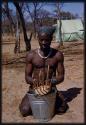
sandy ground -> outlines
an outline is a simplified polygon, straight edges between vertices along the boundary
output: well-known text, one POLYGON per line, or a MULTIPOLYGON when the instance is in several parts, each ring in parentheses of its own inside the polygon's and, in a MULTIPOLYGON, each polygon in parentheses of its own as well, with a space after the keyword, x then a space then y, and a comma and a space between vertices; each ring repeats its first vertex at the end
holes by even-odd
MULTIPOLYGON (((2 63, 6 65, 2 65, 2 123, 39 123, 39 121, 33 118, 35 117, 32 116, 22 117, 19 111, 19 108, 18 108, 21 101, 21 100, 28 90, 29 86, 26 84, 25 79, 25 73, 24 75, 25 67, 24 58, 26 54, 24 51, 25 50, 25 46, 23 43, 23 38, 21 41, 21 53, 16 55, 13 53, 14 45, 15 42, 13 37, 5 36, 7 37, 4 36, 2 47, 2 63), (9 63, 8 65, 6 64, 9 63)), ((83 123, 84 121, 84 42, 82 41, 78 41, 76 42, 68 42, 64 43, 64 48, 65 49, 61 50, 64 54, 65 75, 65 79, 63 83, 62 83, 57 86, 58 90, 62 92, 69 106, 69 108, 67 112, 65 114, 61 115, 56 115, 47 123, 83 123)), ((32 43, 32 49, 33 49, 39 46, 38 45, 37 40, 33 40, 32 43)), ((54 42, 52 44, 53 47, 57 48, 58 44, 54 42)))

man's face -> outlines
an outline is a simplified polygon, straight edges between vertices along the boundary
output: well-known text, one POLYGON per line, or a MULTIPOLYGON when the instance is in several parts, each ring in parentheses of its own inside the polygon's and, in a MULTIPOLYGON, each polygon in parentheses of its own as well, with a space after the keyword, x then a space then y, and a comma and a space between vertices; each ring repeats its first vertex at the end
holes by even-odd
POLYGON ((46 49, 50 48, 51 43, 52 39, 52 36, 48 35, 45 33, 41 33, 39 34, 38 35, 38 39, 40 47, 42 50, 46 50, 46 49))

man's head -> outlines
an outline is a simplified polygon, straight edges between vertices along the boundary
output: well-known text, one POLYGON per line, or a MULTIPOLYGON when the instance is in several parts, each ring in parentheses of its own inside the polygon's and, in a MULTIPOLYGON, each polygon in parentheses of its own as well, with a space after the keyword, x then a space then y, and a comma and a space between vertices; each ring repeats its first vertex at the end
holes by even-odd
POLYGON ((51 43, 53 36, 53 32, 54 34, 55 28, 54 27, 46 26, 42 27, 38 30, 38 38, 39 44, 41 49, 44 50, 50 48, 51 43))

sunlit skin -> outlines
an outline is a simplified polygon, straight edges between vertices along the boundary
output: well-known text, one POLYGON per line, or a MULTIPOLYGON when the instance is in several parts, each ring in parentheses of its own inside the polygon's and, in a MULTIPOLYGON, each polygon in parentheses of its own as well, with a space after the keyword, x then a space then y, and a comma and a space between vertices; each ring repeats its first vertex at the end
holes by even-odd
MULTIPOLYGON (((26 62, 25 75, 25 79, 27 84, 30 84, 30 88, 33 89, 32 87, 33 85, 33 80, 39 81, 39 78, 38 76, 40 69, 42 72, 41 76, 42 74, 41 81, 46 80, 47 72, 48 64, 49 66, 49 75, 47 81, 49 78, 49 80, 53 77, 55 77, 57 80, 59 82, 55 84, 59 84, 59 83, 63 82, 64 78, 64 73, 65 75, 64 68, 64 58, 63 54, 59 51, 55 49, 52 48, 52 52, 50 56, 49 57, 45 59, 40 57, 38 53, 38 49, 36 49, 32 51, 28 52, 28 54, 26 56, 26 62), (33 74, 33 79, 32 77, 33 74), (56 72, 57 70, 57 74, 56 72)), ((39 50, 41 55, 44 57, 46 57, 49 53, 51 49, 50 44, 51 46, 52 36, 48 35, 45 33, 39 33, 38 36, 38 40, 40 48, 39 50)), ((25 96, 22 100, 21 104, 20 105, 20 113, 21 111, 22 115, 24 115, 28 113, 28 115, 30 114, 31 110, 29 103, 29 100, 26 94, 25 96)), ((55 100, 58 100, 58 92, 57 95, 57 99, 55 100)), ((63 104, 64 104, 64 100, 62 99, 63 104)))
MULTIPOLYGON (((46 77, 47 68, 49 64, 50 70, 49 75, 49 79, 51 79, 53 74, 55 75, 56 73, 56 69, 58 73, 58 75, 56 77, 58 81, 58 83, 62 82, 64 79, 64 64, 63 66, 64 59, 63 54, 59 51, 56 50, 52 48, 52 52, 50 56, 51 57, 49 57, 46 59, 42 59, 38 54, 37 49, 33 51, 29 52, 29 54, 27 54, 26 61, 26 66, 25 75, 26 81, 27 83, 32 85, 33 83, 32 75, 33 71, 35 75, 35 71, 36 73, 40 71, 39 70, 45 71, 45 75, 46 77), (36 71, 37 68, 37 72, 36 71)), ((40 47, 40 54, 43 56, 47 56, 50 50, 51 40, 52 42, 52 37, 46 35, 46 34, 43 33, 38 35, 38 39, 40 47)), ((35 79, 35 76, 34 77, 35 79)))

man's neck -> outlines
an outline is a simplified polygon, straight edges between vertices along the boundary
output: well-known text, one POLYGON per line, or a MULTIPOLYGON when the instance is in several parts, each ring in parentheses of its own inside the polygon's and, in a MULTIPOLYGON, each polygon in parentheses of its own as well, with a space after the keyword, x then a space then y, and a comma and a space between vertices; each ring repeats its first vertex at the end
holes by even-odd
POLYGON ((44 54, 42 55, 47 56, 49 53, 51 49, 50 46, 49 48, 43 49, 40 48, 40 51, 44 54))
POLYGON ((51 55, 52 51, 52 49, 50 48, 45 49, 47 50, 42 50, 41 48, 39 49, 38 50, 38 54, 41 58, 45 58, 45 59, 49 57, 51 55))

